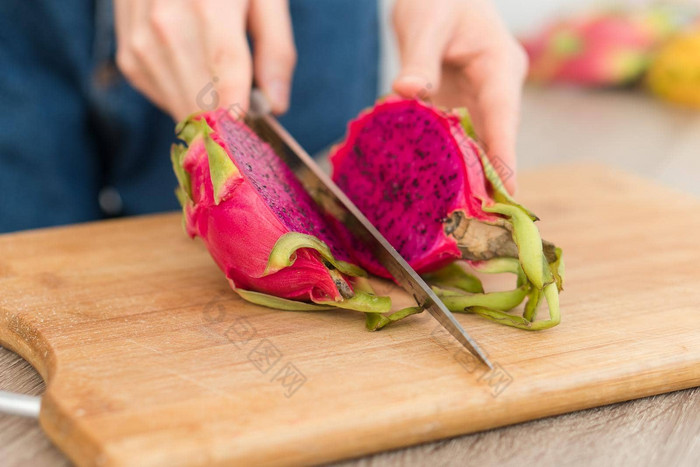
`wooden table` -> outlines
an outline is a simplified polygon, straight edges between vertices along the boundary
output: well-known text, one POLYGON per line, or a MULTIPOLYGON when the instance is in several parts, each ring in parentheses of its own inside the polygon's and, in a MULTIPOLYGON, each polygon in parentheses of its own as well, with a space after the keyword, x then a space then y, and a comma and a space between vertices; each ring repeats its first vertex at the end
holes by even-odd
MULTIPOLYGON (((656 465, 697 465, 700 460, 700 388, 678 392, 532 422, 372 456, 342 464, 383 465, 424 464, 455 465, 518 465, 527 462, 549 465, 609 464, 656 465)), ((697 194, 700 189, 700 160, 697 156, 700 145, 700 115, 668 107, 640 96, 623 93, 586 93, 570 90, 530 90, 525 97, 524 121, 519 151, 521 167, 532 167, 556 161, 587 158, 603 160, 697 194)), ((0 462, 4 465, 64 465, 68 462, 43 435, 34 421, 0 415, 0 462)), ((43 383, 31 367, 6 350, 0 348, 0 389, 35 394, 43 392, 43 383)))
MULTIPOLYGON (((536 462, 541 466, 583 465, 662 465, 687 466, 696 465, 700 459, 700 388, 697 388, 559 416, 379 454, 337 464, 343 466, 438 465, 515 466, 536 462)), ((60 466, 71 464, 48 440, 33 419, 0 415, 0 464, 8 467, 19 466, 60 466)), ((36 395, 43 393, 44 386, 40 377, 28 364, 9 351, 0 348, 0 389, 36 395)))

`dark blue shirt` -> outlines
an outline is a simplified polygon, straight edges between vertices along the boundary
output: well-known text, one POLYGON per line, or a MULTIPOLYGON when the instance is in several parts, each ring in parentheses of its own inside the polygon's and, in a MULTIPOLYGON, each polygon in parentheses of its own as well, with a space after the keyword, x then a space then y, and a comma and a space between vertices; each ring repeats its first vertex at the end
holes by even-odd
MULTIPOLYGON (((169 159, 169 148, 174 139, 174 122, 129 86, 114 65, 115 47, 112 5, 110 0, 1 0, 0 5, 0 178, 0 232, 99 219, 111 215, 131 215, 178 209, 172 190, 176 185, 169 159), (110 192, 111 203, 98 203, 98 197, 110 192)), ((319 151, 343 135, 347 124, 362 108, 372 105, 377 93, 378 43, 377 0, 290 0, 290 6, 298 55, 289 112, 280 120, 311 154, 319 151)))

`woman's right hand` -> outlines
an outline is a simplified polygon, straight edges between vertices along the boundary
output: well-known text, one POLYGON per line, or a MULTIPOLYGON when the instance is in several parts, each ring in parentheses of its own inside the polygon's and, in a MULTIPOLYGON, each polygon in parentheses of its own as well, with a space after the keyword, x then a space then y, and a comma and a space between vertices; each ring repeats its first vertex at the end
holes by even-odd
POLYGON ((247 110, 252 78, 268 98, 275 113, 283 113, 288 107, 292 73, 297 60, 287 0, 115 0, 115 18, 117 41, 117 64, 131 84, 178 122, 192 113, 217 107, 232 108, 237 105, 241 111, 247 110), (249 32, 254 44, 254 56, 252 60, 245 32, 249 32))

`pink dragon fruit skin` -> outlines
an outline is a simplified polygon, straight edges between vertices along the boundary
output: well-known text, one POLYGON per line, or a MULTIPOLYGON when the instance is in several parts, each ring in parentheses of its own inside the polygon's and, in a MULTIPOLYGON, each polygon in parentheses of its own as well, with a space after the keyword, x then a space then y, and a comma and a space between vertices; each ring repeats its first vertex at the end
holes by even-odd
MULTIPOLYGON (((350 126, 350 138, 333 154, 334 176, 348 194, 409 261, 420 271, 436 271, 425 277, 451 311, 474 313, 499 323, 527 330, 547 329, 559 323, 558 295, 562 282, 561 249, 548 259, 531 213, 510 198, 484 154, 467 133, 469 115, 441 111, 417 101, 389 99, 364 114, 350 126), (468 259, 471 265, 482 272, 512 272, 518 276, 516 290, 484 294, 480 280, 452 263, 459 258, 468 259), (535 321, 537 306, 543 298, 549 305, 550 319, 535 321), (527 298, 523 317, 508 313, 527 298)), ((386 277, 387 273, 338 220, 322 213, 289 169, 246 125, 221 110, 191 117, 177 126, 178 135, 187 145, 174 145, 170 154, 180 187, 175 191, 183 207, 183 224, 190 237, 200 237, 234 289, 241 297, 256 304, 284 310, 314 310, 344 308, 365 312, 367 329, 375 330, 423 310, 423 303, 383 316, 391 308, 391 299, 374 295, 355 261, 386 277)))
POLYGON ((646 14, 637 14, 614 12, 580 16, 560 21, 551 25, 538 35, 522 42, 530 58, 530 78, 535 81, 544 82, 565 82, 592 86, 624 84, 640 77, 646 68, 655 48, 671 31, 671 24, 658 12, 650 12, 646 14))
MULTIPOLYGON (((363 275, 362 270, 348 262, 350 255, 337 245, 332 228, 293 174, 277 157, 269 146, 261 141, 245 124, 233 119, 224 109, 192 117, 179 126, 178 134, 189 146, 175 145, 172 152, 173 165, 180 184, 178 196, 183 206, 185 228, 190 237, 200 237, 217 264, 229 280, 232 287, 245 298, 250 297, 244 292, 254 292, 257 302, 268 300, 270 306, 283 307, 286 299, 377 312, 387 311, 390 304, 387 299, 353 291, 354 278, 363 275)), ((294 309, 300 309, 298 304, 293 304, 294 309)))
POLYGON ((292 299, 307 299, 328 297, 334 299, 340 298, 337 288, 318 258, 314 257, 306 251, 299 251, 293 269, 287 268, 270 275, 264 275, 270 253, 281 236, 289 232, 262 201, 250 183, 243 183, 242 176, 230 187, 232 196, 224 199, 217 206, 213 200, 213 191, 209 173, 209 166, 203 143, 194 143, 185 159, 184 167, 192 176, 193 185, 204 187, 196 192, 193 206, 186 209, 186 227, 191 237, 201 237, 212 257, 235 287, 258 291, 292 299))
MULTIPOLYGON (((345 141, 332 149, 330 158, 334 180, 353 200, 369 219, 398 250, 414 269, 420 273, 434 271, 463 256, 456 240, 444 233, 444 221, 454 211, 463 211, 469 217, 492 222, 497 217, 482 210, 482 202, 490 199, 477 145, 466 134, 457 115, 449 114, 415 100, 404 100, 391 97, 364 112, 349 125, 348 136, 345 141), (421 173, 429 171, 435 160, 441 160, 441 168, 447 175, 420 177, 421 173), (411 213, 419 212, 423 219, 411 224, 415 217, 411 213)), ((362 266, 374 274, 386 276, 386 272, 378 265, 361 261, 362 266)))

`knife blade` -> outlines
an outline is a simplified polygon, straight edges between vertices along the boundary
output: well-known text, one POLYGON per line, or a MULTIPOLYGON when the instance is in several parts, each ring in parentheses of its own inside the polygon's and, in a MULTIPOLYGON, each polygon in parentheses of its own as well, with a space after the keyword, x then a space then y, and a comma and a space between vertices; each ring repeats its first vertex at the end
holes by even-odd
POLYGON ((311 157, 282 126, 271 113, 265 96, 255 88, 251 94, 250 111, 245 114, 245 121, 276 153, 294 173, 321 208, 338 218, 350 231, 354 235, 367 245, 376 258, 390 273, 401 287, 413 296, 419 306, 423 307, 462 345, 489 368, 493 368, 485 353, 466 332, 429 286, 393 247, 344 193, 317 164, 311 157))

